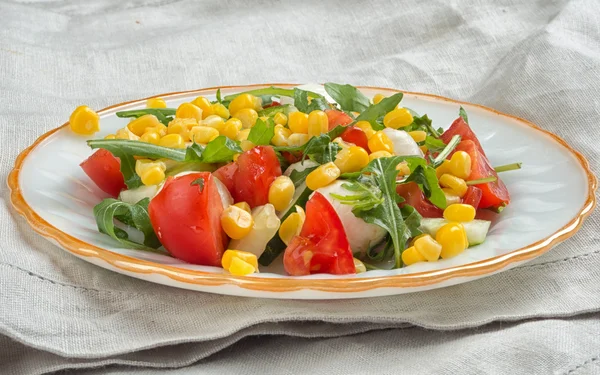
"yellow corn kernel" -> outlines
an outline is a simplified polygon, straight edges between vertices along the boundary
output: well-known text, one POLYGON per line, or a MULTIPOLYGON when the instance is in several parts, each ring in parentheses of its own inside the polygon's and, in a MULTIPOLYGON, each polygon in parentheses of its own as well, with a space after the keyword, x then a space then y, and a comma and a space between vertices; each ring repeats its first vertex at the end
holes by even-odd
POLYGON ((214 114, 213 108, 209 100, 203 96, 199 96, 190 103, 194 104, 202 110, 202 118, 205 118, 209 116, 214 114))
POLYGON ((242 122, 238 119, 233 118, 228 120, 222 125, 222 126, 220 130, 220 134, 225 136, 233 140, 235 140, 242 129, 242 122))
POLYGON ((449 173, 451 173, 449 168, 450 162, 449 160, 444 160, 441 165, 439 165, 436 169, 436 175, 438 179, 444 174, 449 173))
POLYGON ((334 163, 339 169, 341 173, 355 172, 359 171, 369 164, 369 156, 367 152, 362 147, 356 146, 352 146, 341 150, 336 156, 334 163))
POLYGON ((385 157, 390 157, 394 156, 389 152, 385 151, 378 151, 371 153, 369 156, 370 161, 380 158, 385 157))
POLYGON ((233 239, 240 239, 246 236, 252 229, 254 222, 251 214, 243 209, 233 205, 231 205, 222 211, 221 218, 221 224, 223 229, 228 236, 233 239))
POLYGON ((151 128, 155 127, 160 123, 156 116, 149 114, 147 114, 133 120, 127 125, 128 129, 137 136, 141 136, 145 132, 147 128, 151 128))
POLYGON ((419 148, 423 154, 425 154, 429 151, 428 150, 427 146, 423 145, 421 146, 419 146, 419 148))
POLYGON ((224 122, 223 118, 220 117, 216 115, 211 115, 206 118, 200 123, 201 125, 211 127, 216 129, 220 132, 225 122, 224 122))
POLYGON ((302 112, 293 112, 288 115, 288 126, 293 133, 299 133, 308 134, 308 115, 302 112))
POLYGON ((271 140, 271 143, 276 146, 287 146, 288 144, 288 139, 291 134, 291 131, 281 125, 276 125, 274 129, 274 135, 271 140))
POLYGON ((312 190, 316 190, 319 188, 327 186, 336 180, 340 176, 341 172, 339 168, 332 162, 331 162, 321 165, 307 175, 306 180, 307 187, 312 190))
POLYGON ((277 211, 281 211, 288 207, 294 195, 295 191, 295 186, 292 180, 287 176, 283 175, 276 178, 271 184, 269 188, 268 195, 268 201, 274 206, 277 211))
POLYGON ((371 152, 384 151, 391 153, 389 154, 394 154, 394 149, 393 144, 387 135, 381 131, 377 131, 368 141, 368 146, 371 152))
POLYGON ((416 236, 409 241, 409 247, 413 247, 416 240, 422 237, 428 235, 424 233, 423 233, 421 234, 420 234, 416 236))
POLYGON ((430 235, 426 235, 417 239, 414 244, 415 249, 429 262, 437 261, 439 259, 442 249, 442 245, 434 240, 430 235))
POLYGON ((190 130, 189 135, 190 140, 196 143, 201 143, 206 144, 213 140, 219 136, 219 131, 214 128, 206 126, 195 126, 190 130))
POLYGON ((105 136, 104 139, 116 139, 116 135, 114 134, 109 134, 105 136))
POLYGON ((468 248, 468 241, 465 230, 462 224, 453 222, 451 222, 441 227, 436 234, 436 240, 442 246, 441 257, 444 259, 450 258, 461 253, 468 248))
POLYGON ((302 146, 308 142, 310 138, 308 134, 296 133, 292 133, 288 138, 287 142, 289 146, 296 147, 302 146))
POLYGON ((446 204, 449 205, 455 204, 457 203, 461 203, 461 197, 457 195, 458 194, 451 189, 447 188, 441 188, 444 193, 446 200, 446 204))
POLYGON ((419 251, 418 252, 414 246, 411 246, 403 251, 401 256, 403 264, 407 266, 411 265, 418 262, 422 262, 426 260, 426 259, 419 251))
POLYGON ((184 148, 186 147, 185 142, 182 136, 178 134, 168 134, 160 139, 158 145, 160 146, 172 148, 184 148))
POLYGON ((126 127, 125 128, 119 129, 116 131, 115 135, 116 139, 135 140, 139 140, 139 136, 138 136, 133 133, 126 127))
POLYGON ((358 273, 363 273, 367 271, 365 264, 363 262, 356 258, 353 258, 354 263, 355 267, 355 272, 358 273))
POLYGON ((70 117, 70 129, 77 134, 84 135, 91 135, 98 131, 99 131, 99 115, 89 107, 83 105, 76 108, 72 113, 70 117))
POLYGON ((251 130, 252 129, 243 129, 238 133, 237 138, 238 141, 243 141, 247 140, 248 137, 251 130))
POLYGON ((230 113, 235 115, 237 112, 243 109, 252 109, 256 111, 261 110, 261 103, 260 99, 253 95, 249 94, 243 94, 239 95, 231 101, 228 108, 230 113))
POLYGON ((295 206, 296 212, 291 213, 281 224, 279 230, 279 236, 282 241, 287 245, 289 244, 293 237, 299 235, 305 220, 306 219, 305 212, 300 206, 295 206))
POLYGON ((230 117, 230 113, 228 109, 223 104, 219 103, 215 103, 213 104, 212 105, 212 113, 219 116, 224 119, 228 119, 230 117))
POLYGON ((238 153, 236 154, 234 154, 232 158, 233 162, 237 162, 237 159, 238 161, 240 155, 242 154, 238 153))
POLYGON ((410 175, 410 169, 407 163, 405 162, 400 162, 396 167, 399 176, 406 176, 410 175))
POLYGON ((368 121, 359 121, 353 125, 359 128, 364 132, 367 137, 367 139, 370 139, 375 133, 371 125, 368 121))
POLYGON ((161 137, 165 136, 167 133, 168 129, 169 128, 162 123, 158 123, 155 128, 158 132, 161 137))
POLYGON ((251 208, 247 202, 243 201, 241 202, 235 203, 234 206, 238 207, 248 212, 249 213, 251 213, 251 208))
POLYGON ((189 118, 184 119, 176 118, 170 122, 167 128, 167 134, 180 134, 184 141, 188 141, 190 138, 189 134, 192 127, 199 125, 195 119, 189 118))
POLYGON ((474 220, 476 214, 476 210, 472 205, 464 204, 452 204, 447 206, 443 213, 443 216, 446 220, 456 222, 468 222, 474 220))
POLYGON ((147 108, 166 108, 167 106, 165 100, 159 97, 155 97, 157 98, 151 98, 146 101, 146 104, 147 108))
POLYGON ((157 161, 153 161, 149 159, 136 159, 135 170, 136 174, 139 176, 143 184, 147 186, 152 185, 156 185, 163 181, 165 177, 166 166, 163 162, 157 161))
POLYGON ((243 128, 250 128, 254 126, 258 118, 258 113, 253 109, 249 108, 245 108, 238 111, 232 116, 236 118, 237 118, 242 122, 243 126, 243 128))
POLYGON ((334 138, 332 142, 338 143, 337 144, 340 146, 341 149, 346 149, 350 147, 351 145, 352 144, 345 142, 341 137, 338 137, 334 138))
POLYGON ((277 124, 285 126, 287 124, 288 120, 287 116, 284 114, 280 112, 279 112, 274 115, 273 119, 276 125, 277 124))
POLYGON ((324 111, 316 110, 311 112, 308 116, 307 123, 308 135, 311 137, 320 135, 324 133, 327 133, 328 129, 328 119, 327 115, 324 111))
POLYGON ((241 141, 240 147, 241 147, 244 152, 252 149, 257 146, 252 142, 246 139, 246 140, 241 141))
POLYGON ((149 143, 157 145, 158 144, 161 137, 158 131, 154 128, 150 128, 140 137, 140 141, 149 143))
POLYGON ((471 172, 471 159, 469 154, 463 151, 457 151, 452 155, 449 165, 449 170, 451 174, 457 177, 462 179, 466 179, 470 176, 471 172))
POLYGON ((467 192, 468 187, 463 179, 457 177, 449 174, 443 174, 439 179, 440 186, 452 189, 456 194, 462 198, 467 192))
POLYGON ((247 262, 237 257, 233 257, 231 260, 230 266, 228 271, 233 275, 238 276, 245 276, 254 273, 257 269, 247 262))
POLYGON ((258 263, 257 256, 251 252, 245 251, 228 249, 223 254, 221 262, 224 269, 229 269, 231 265, 232 258, 237 258, 242 260, 253 266, 254 268, 258 269, 258 263))
POLYGON ((384 117, 384 126, 390 128, 396 129, 410 125, 413 121, 413 117, 407 109, 403 108, 397 108, 387 113, 384 117))
POLYGON ((176 110, 175 117, 180 118, 193 118, 198 121, 202 120, 202 109, 195 105, 189 102, 185 102, 180 105, 176 110))
POLYGON ((422 142, 426 140, 427 133, 424 131, 411 131, 407 133, 412 137, 415 142, 422 142))
POLYGON ((385 96, 382 94, 379 93, 375 95, 372 100, 373 104, 377 104, 382 101, 381 100, 385 99, 385 96))

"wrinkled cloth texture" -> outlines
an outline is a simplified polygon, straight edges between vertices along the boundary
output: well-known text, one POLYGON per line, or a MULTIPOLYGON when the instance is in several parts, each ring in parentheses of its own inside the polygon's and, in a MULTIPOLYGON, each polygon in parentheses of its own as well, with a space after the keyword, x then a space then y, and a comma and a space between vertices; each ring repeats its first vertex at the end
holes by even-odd
MULTIPOLYGON (((316 1, 238 1, 146 0, 81 2, 61 0, 34 1, 0 0, 0 106, 0 177, 5 180, 18 153, 45 132, 65 122, 72 110, 83 102, 95 109, 155 94, 214 86, 271 82, 342 82, 431 93, 482 104, 529 120, 562 137, 587 157, 596 173, 600 164, 600 2, 591 0, 515 1, 316 1)), ((515 269, 466 284, 414 294, 358 300, 326 301, 282 301, 213 295, 166 287, 119 275, 77 259, 37 235, 11 207, 7 186, 1 183, 0 228, 0 374, 82 373, 87 374, 218 374, 225 373, 350 374, 378 373, 461 374, 583 374, 600 373, 600 215, 594 212, 577 235, 537 259, 515 269)))

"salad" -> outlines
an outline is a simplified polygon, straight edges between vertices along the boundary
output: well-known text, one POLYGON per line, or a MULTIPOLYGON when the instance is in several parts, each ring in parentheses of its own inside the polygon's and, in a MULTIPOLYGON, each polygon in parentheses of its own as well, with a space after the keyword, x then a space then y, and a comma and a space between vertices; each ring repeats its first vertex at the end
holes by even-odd
MULTIPOLYGON (((249 275, 274 262, 282 262, 288 275, 299 276, 318 273, 353 274, 373 269, 406 267, 416 263, 451 258, 485 241, 491 221, 481 219, 483 211, 500 213, 510 202, 509 193, 498 173, 520 168, 520 163, 493 167, 469 124, 468 115, 462 107, 448 129, 435 128, 429 118, 401 105, 402 92, 386 97, 380 94, 370 99, 352 85, 331 83, 292 88, 267 87, 225 96, 218 90, 214 101, 202 96, 171 109, 161 97, 148 99, 147 108, 116 112, 123 119, 123 128, 103 138, 86 141, 95 151, 80 167, 99 188, 110 196, 93 208, 99 231, 119 242, 119 246, 169 255, 193 264, 220 267, 234 275, 249 275)), ((79 106, 70 117, 70 128, 77 134, 91 135, 99 131, 100 117, 87 106, 79 106)))

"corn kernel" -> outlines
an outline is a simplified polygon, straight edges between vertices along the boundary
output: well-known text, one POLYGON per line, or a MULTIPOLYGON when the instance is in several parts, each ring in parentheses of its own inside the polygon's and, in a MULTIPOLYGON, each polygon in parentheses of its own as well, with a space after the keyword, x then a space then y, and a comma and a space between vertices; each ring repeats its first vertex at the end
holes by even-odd
POLYGON ((461 253, 468 248, 468 241, 465 230, 462 224, 451 222, 441 227, 436 234, 436 240, 440 243, 442 248, 441 253, 441 257, 444 259, 450 258, 461 253))
POLYGON ((393 144, 387 135, 381 131, 377 131, 368 141, 368 146, 371 152, 384 151, 391 153, 389 154, 394 154, 394 149, 393 144))
POLYGON ((232 100, 229 105, 229 112, 234 115, 239 111, 243 109, 251 109, 255 111, 261 110, 261 103, 260 99, 253 95, 249 94, 241 94, 232 100))
POLYGON ((440 186, 452 189, 456 194, 462 198, 467 192, 468 187, 463 179, 457 177, 449 174, 443 174, 439 179, 440 186))
POLYGON ((371 125, 368 121, 359 121, 353 125, 359 128, 364 132, 367 137, 367 139, 370 139, 375 133, 371 125))
POLYGON ((233 140, 235 140, 237 137, 242 128, 242 122, 238 119, 233 118, 228 120, 227 120, 222 126, 220 130, 220 134, 225 136, 233 140))
POLYGON ((202 109, 195 105, 191 103, 185 102, 178 107, 176 111, 175 117, 180 118, 193 118, 198 121, 202 120, 202 109))
POLYGON ((190 139, 189 134, 191 128, 198 125, 198 123, 195 119, 189 118, 181 119, 183 118, 176 118, 170 122, 167 128, 167 134, 180 134, 184 141, 188 141, 190 139))
POLYGON ((333 141, 331 141, 337 143, 340 147, 342 149, 346 149, 350 147, 351 147, 352 144, 345 142, 341 137, 338 137, 334 138, 333 141))
POLYGON ((295 187, 293 181, 287 176, 283 175, 276 178, 271 184, 269 188, 268 194, 268 198, 269 202, 274 206, 277 211, 281 211, 288 207, 294 195, 295 191, 295 187))
POLYGON ((434 240, 430 235, 426 235, 417 239, 414 244, 415 249, 429 262, 437 261, 439 259, 442 249, 442 245, 434 240))
POLYGON ((252 142, 248 140, 243 140, 242 142, 241 140, 240 146, 244 152, 252 149, 257 146, 252 142))
POLYGON ((143 184, 147 186, 154 185, 158 184, 164 180, 165 176, 166 165, 162 162, 158 161, 153 161, 149 159, 136 159, 135 170, 136 174, 139 176, 143 184))
POLYGON ((310 138, 308 134, 296 133, 292 133, 288 138, 287 142, 289 146, 296 147, 302 146, 308 142, 310 138))
POLYGON ((336 180, 340 176, 341 172, 339 168, 332 162, 331 162, 321 165, 307 175, 306 180, 307 187, 312 190, 316 190, 319 188, 327 186, 336 180))
POLYGON ((135 140, 139 140, 140 138, 129 130, 126 126, 125 128, 119 129, 116 131, 115 135, 116 139, 135 140))
POLYGON ((237 159, 238 161, 240 155, 242 154, 240 153, 236 153, 238 154, 234 154, 232 158, 233 162, 237 162, 237 159))
POLYGON ((167 133, 168 129, 169 128, 162 123, 158 123, 155 128, 158 132, 161 137, 165 136, 167 133))
POLYGON ((448 160, 444 160, 441 165, 439 165, 436 169, 436 175, 438 179, 444 174, 449 173, 450 173, 450 167, 449 169, 450 161, 448 160))
POLYGON ((400 162, 396 167, 399 176, 407 176, 411 174, 410 169, 407 163, 405 162, 400 162))
POLYGON ((223 229, 228 236, 233 239, 240 239, 246 236, 252 229, 254 222, 251 214, 243 209, 232 205, 223 210, 221 217, 221 224, 223 229))
POLYGON ((461 197, 457 195, 458 194, 451 189, 447 188, 441 188, 444 193, 446 200, 446 204, 449 205, 455 204, 457 203, 461 203, 461 197))
POLYGON ((195 126, 190 130, 189 135, 192 142, 206 144, 213 140, 219 136, 219 131, 214 128, 206 126, 195 126))
POLYGON ((223 104, 219 103, 216 103, 212 104, 212 113, 224 119, 228 119, 230 117, 230 113, 228 109, 223 104))
POLYGON ((291 242, 292 238, 300 234, 301 230, 306 218, 304 210, 299 206, 295 206, 296 212, 291 213, 281 224, 279 230, 279 236, 282 241, 287 245, 291 242))
POLYGON ((247 202, 243 201, 241 202, 235 203, 234 206, 238 207, 248 212, 249 213, 251 213, 251 208, 247 202))
POLYGON ((160 139, 158 145, 160 146, 172 148, 185 148, 186 146, 182 136, 178 134, 168 134, 160 139))
POLYGON ((238 276, 245 276, 256 272, 256 268, 251 265, 245 261, 237 257, 232 257, 231 264, 229 268, 229 272, 233 275, 238 276))
POLYGON ((382 101, 381 100, 385 99, 385 96, 382 94, 378 93, 373 97, 373 101, 372 99, 373 104, 377 104, 382 101))
POLYGON ((274 129, 274 135, 271 140, 271 143, 276 146, 288 146, 288 139, 291 134, 291 131, 281 125, 276 125, 274 129))
POLYGON ((147 128, 151 128, 155 127, 160 123, 156 116, 149 114, 147 114, 133 120, 127 125, 128 129, 137 136, 141 136, 145 132, 147 128))
POLYGON ((288 126, 293 133, 299 133, 308 134, 308 115, 302 112, 293 112, 288 115, 288 126))
POLYGON ((308 116, 307 124, 308 131, 308 135, 311 137, 320 135, 324 133, 327 133, 328 129, 328 119, 327 115, 324 111, 316 110, 311 112, 308 116))
POLYGON ((258 263, 257 256, 251 252, 245 251, 228 249, 224 253, 221 261, 223 268, 228 270, 230 267, 232 262, 231 262, 233 258, 238 258, 251 265, 258 270, 258 263))
POLYGON ((411 131, 407 133, 412 137, 415 142, 422 142, 426 140, 427 134, 425 131, 411 131))
POLYGON ((253 127, 258 119, 258 113, 253 109, 249 108, 245 108, 238 111, 233 115, 233 117, 237 118, 242 122, 243 126, 243 128, 249 128, 253 127))
POLYGON ((443 213, 444 218, 449 221, 460 222, 468 222, 474 220, 476 214, 476 210, 472 205, 464 204, 452 204, 447 206, 443 213))
POLYGON ((341 173, 355 172, 359 171, 369 164, 369 156, 367 152, 362 147, 356 146, 352 146, 341 150, 336 156, 334 163, 339 169, 341 173))
POLYGON ((355 271, 358 275, 358 273, 363 273, 367 271, 365 264, 363 262, 356 258, 353 258, 354 263, 355 267, 355 271))
POLYGON ((116 135, 114 134, 109 134, 105 136, 104 139, 116 139, 116 135))
POLYGON ((419 148, 423 154, 427 154, 428 150, 428 147, 424 145, 420 146, 419 147, 419 148))
POLYGON ((378 151, 371 153, 369 156, 370 161, 372 161, 379 158, 387 157, 391 157, 393 156, 390 152, 384 151, 378 151))
POLYGON ((243 141, 247 140, 248 137, 251 130, 252 129, 242 129, 238 134, 236 139, 239 141, 243 141))
POLYGON ((471 159, 469 154, 463 151, 457 151, 452 155, 449 165, 449 170, 451 174, 457 177, 462 179, 466 179, 470 176, 471 172, 471 159))
POLYGON ((413 121, 413 117, 407 109, 403 108, 397 108, 387 113, 384 117, 384 126, 390 128, 396 129, 410 125, 413 121))
POLYGON ((418 252, 414 246, 411 246, 403 251, 401 256, 403 264, 407 266, 411 265, 418 262, 422 262, 426 260, 424 256, 419 252, 418 252))
POLYGON ((277 124, 285 126, 287 123, 288 119, 286 115, 280 112, 279 112, 274 115, 273 119, 276 125, 277 124))
POLYGON ((149 143, 157 145, 158 144, 161 137, 157 130, 154 128, 150 128, 140 137, 140 141, 149 143))
POLYGON ((200 123, 201 125, 211 127, 216 129, 220 132, 225 122, 224 122, 223 118, 220 117, 216 115, 212 115, 207 117, 200 123))
POLYGON ((157 98, 151 98, 146 101, 146 104, 147 108, 166 108, 167 106, 165 100, 159 97, 155 97, 157 98))
POLYGON ((428 235, 424 233, 423 233, 421 234, 420 234, 416 236, 409 241, 409 247, 410 247, 414 246, 415 241, 422 237, 428 235))
POLYGON ((203 96, 199 96, 191 102, 191 103, 195 105, 202 110, 202 117, 203 119, 209 116, 214 114, 212 106, 209 100, 203 96))
POLYGON ((72 113, 70 117, 70 129, 77 134, 84 135, 91 135, 99 131, 99 121, 100 119, 98 114, 90 108, 86 106, 78 106, 72 113))

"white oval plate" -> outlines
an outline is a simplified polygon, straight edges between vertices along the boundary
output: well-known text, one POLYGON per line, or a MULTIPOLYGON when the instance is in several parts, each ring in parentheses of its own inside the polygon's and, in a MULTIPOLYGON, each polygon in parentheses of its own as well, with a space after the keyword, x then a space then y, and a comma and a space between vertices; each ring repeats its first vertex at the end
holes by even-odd
MULTIPOLYGON (((465 282, 508 269, 540 255, 557 243, 573 235, 595 206, 596 179, 583 156, 574 150, 561 139, 524 120, 500 113, 485 107, 431 95, 406 92, 402 104, 433 119, 435 127, 448 127, 456 117, 460 104, 467 110, 471 124, 493 165, 501 165, 521 161, 523 169, 501 174, 511 194, 511 203, 493 224, 485 243, 469 249, 455 258, 429 263, 420 263, 400 269, 387 271, 373 271, 351 276, 317 275, 294 277, 286 276, 279 262, 270 268, 261 269, 261 273, 245 277, 232 276, 220 268, 193 265, 165 256, 121 248, 111 238, 98 232, 92 212, 93 206, 107 196, 88 179, 78 165, 92 153, 85 142, 86 138, 75 135, 68 129, 68 123, 43 135, 19 156, 8 180, 13 205, 42 236, 82 259, 110 270, 153 282, 193 290, 223 294, 256 297, 296 299, 331 299, 371 297, 421 291, 465 282)), ((100 110, 101 132, 89 138, 101 138, 124 126, 127 120, 116 117, 114 112, 145 107, 145 98, 100 110)), ((216 87, 187 92, 159 95, 166 99, 170 108, 201 95, 214 99, 216 87)), ((289 84, 267 84, 220 88, 223 95, 272 85, 290 87, 297 86, 289 84)), ((389 96, 398 90, 362 87, 362 91, 370 98, 378 92, 389 96)))

